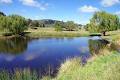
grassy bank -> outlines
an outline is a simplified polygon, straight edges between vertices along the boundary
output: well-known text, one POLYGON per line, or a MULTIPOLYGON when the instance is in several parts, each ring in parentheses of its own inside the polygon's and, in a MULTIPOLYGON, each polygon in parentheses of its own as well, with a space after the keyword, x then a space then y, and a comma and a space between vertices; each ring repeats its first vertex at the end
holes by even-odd
MULTIPOLYGON (((70 60, 68 60, 64 63, 62 65, 60 69, 59 70, 58 76, 53 80, 120 80, 120 56, 119 52, 116 52, 110 51, 107 49, 102 49, 104 50, 100 51, 100 55, 93 56, 92 58, 88 60, 88 63, 84 66, 82 66, 82 65, 79 58, 75 58, 70 60)), ((120 30, 116 31, 112 31, 107 33, 109 35, 107 36, 102 36, 102 38, 109 40, 111 44, 115 47, 120 50, 120 30)), ((111 47, 112 49, 112 46, 111 47)))
POLYGON ((55 29, 53 28, 39 28, 37 29, 29 29, 25 32, 28 32, 27 36, 34 38, 45 37, 75 37, 86 36, 90 35, 88 34, 90 33, 84 30, 72 31, 55 31, 55 29))
POLYGON ((120 38, 120 30, 116 30, 118 31, 111 31, 107 32, 107 36, 102 36, 102 38, 112 41, 118 41, 120 38))
POLYGON ((120 51, 120 30, 116 30, 118 31, 113 31, 107 32, 108 36, 102 36, 102 38, 107 40, 111 42, 110 43, 113 45, 113 49, 115 46, 116 49, 120 51))
MULTIPOLYGON (((89 32, 84 30, 77 30, 77 31, 55 31, 55 29, 54 28, 37 28, 37 29, 31 29, 30 27, 28 30, 25 31, 26 34, 24 35, 32 38, 41 38, 41 37, 81 37, 81 36, 89 36, 89 32)), ((2 32, 2 31, 0 32, 0 38, 4 38, 4 37, 10 37, 14 35, 11 35, 10 33, 9 34, 5 32, 2 32), (7 34, 8 36, 5 36, 7 34), (9 34, 10 34, 10 35, 9 34)))
POLYGON ((104 56, 102 55, 98 57, 95 58, 95 59, 88 61, 88 63, 84 66, 83 67, 80 63, 80 59, 79 58, 71 59, 73 60, 68 60, 63 64, 62 65, 59 72, 58 76, 53 80, 120 80, 120 55, 119 53, 112 52, 111 54, 104 55, 104 56))

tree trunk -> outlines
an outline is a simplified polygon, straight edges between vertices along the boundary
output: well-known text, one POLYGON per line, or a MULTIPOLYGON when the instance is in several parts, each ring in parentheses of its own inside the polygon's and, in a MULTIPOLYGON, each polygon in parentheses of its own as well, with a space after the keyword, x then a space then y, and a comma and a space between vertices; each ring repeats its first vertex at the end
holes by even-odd
POLYGON ((106 31, 103 31, 102 34, 104 36, 106 36, 106 31))

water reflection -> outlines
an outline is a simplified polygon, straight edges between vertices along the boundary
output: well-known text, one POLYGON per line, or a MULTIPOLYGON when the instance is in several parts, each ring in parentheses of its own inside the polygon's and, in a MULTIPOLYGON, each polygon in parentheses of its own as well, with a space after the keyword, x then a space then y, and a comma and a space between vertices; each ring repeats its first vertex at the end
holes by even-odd
POLYGON ((99 52, 100 50, 105 48, 106 46, 107 48, 107 44, 109 44, 109 42, 105 40, 102 39, 101 41, 101 39, 95 40, 90 39, 89 42, 89 48, 90 52, 93 56, 95 54, 99 54, 99 52))
POLYGON ((4 53, 5 55, 5 53, 18 54, 23 52, 27 49, 27 45, 28 39, 21 37, 13 37, 15 38, 4 39, 0 39, 0 53, 4 53))
POLYGON ((49 38, 33 39, 33 40, 26 38, 20 38, 4 39, 0 39, 0 69, 14 70, 16 68, 25 69, 23 68, 28 68, 31 70, 36 70, 41 76, 46 75, 48 75, 55 76, 58 71, 58 69, 63 62, 68 58, 81 57, 82 62, 85 63, 88 58, 92 56, 92 53, 96 53, 97 54, 100 49, 106 46, 107 42, 98 37, 81 37, 77 38, 49 38), (20 55, 15 55, 15 54, 19 54, 20 55))

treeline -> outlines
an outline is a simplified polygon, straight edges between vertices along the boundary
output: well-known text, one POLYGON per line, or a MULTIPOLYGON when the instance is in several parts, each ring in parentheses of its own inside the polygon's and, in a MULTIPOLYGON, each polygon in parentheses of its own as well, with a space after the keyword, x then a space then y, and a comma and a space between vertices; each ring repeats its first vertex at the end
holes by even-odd
POLYGON ((107 30, 108 31, 111 31, 120 29, 120 20, 118 16, 116 15, 115 15, 102 11, 98 12, 95 12, 93 16, 90 20, 90 23, 84 26, 84 27, 80 24, 77 24, 72 21, 63 22, 63 21, 52 20, 48 19, 38 20, 25 19, 24 17, 17 15, 11 15, 7 16, 2 12, 0 12, 0 30, 1 30, 15 34, 20 34, 24 32, 27 28, 37 29, 37 27, 54 27, 56 31, 74 31, 80 29, 82 27, 86 29, 85 30, 90 32, 94 32, 103 33, 101 34, 106 35, 107 30))
POLYGON ((11 15, 7 16, 2 12, 0 12, 0 30, 1 30, 15 34, 20 34, 24 32, 27 28, 37 29, 39 27, 44 27, 42 28, 47 27, 54 27, 56 31, 64 31, 62 30, 68 31, 72 31, 77 30, 77 29, 79 25, 74 23, 73 21, 64 22, 62 21, 53 20, 49 19, 37 20, 25 19, 24 17, 17 15, 11 15))
POLYGON ((44 27, 42 28, 47 27, 54 27, 56 31, 64 31, 62 30, 67 31, 73 31, 78 29, 79 26, 80 28, 80 26, 72 21, 65 22, 61 21, 48 19, 38 20, 34 20, 28 19, 27 22, 28 22, 28 26, 34 29, 36 29, 38 27, 44 27))

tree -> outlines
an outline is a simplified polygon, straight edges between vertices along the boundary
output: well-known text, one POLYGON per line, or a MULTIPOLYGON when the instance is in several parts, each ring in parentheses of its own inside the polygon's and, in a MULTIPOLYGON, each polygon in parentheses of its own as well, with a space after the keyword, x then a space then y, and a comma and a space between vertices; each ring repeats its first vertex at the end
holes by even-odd
POLYGON ((0 12, 0 17, 2 15, 3 16, 7 16, 2 12, 0 12))
POLYGON ((32 20, 31 19, 27 19, 27 26, 31 26, 32 20))
POLYGON ((103 11, 101 12, 97 12, 92 16, 94 17, 90 20, 90 24, 86 25, 88 26, 88 30, 91 32, 100 32, 105 36, 106 35, 106 31, 111 31, 116 30, 120 28, 120 24, 119 17, 117 15, 113 15, 109 13, 107 13, 103 11))
POLYGON ((39 27, 39 22, 37 20, 33 20, 35 21, 32 21, 31 26, 34 27, 39 27))
POLYGON ((39 26, 37 27, 44 27, 42 28, 46 27, 44 23, 39 22, 39 26))
POLYGON ((25 32, 23 31, 27 29, 27 23, 25 19, 25 18, 22 17, 17 15, 10 15, 12 16, 8 16, 9 22, 8 20, 9 24, 8 30, 14 34, 21 34, 23 32, 25 32))
POLYGON ((8 17, 4 16, 0 16, 0 29, 3 30, 7 29, 8 25, 9 27, 9 22, 8 17))
POLYGON ((66 29, 68 31, 74 31, 77 27, 77 26, 73 21, 70 21, 66 22, 65 30, 66 29))
POLYGON ((86 24, 84 27, 85 30, 88 31, 89 25, 90 24, 86 24))
POLYGON ((62 31, 62 27, 63 27, 61 23, 59 22, 55 22, 55 25, 54 26, 56 31, 62 31))

